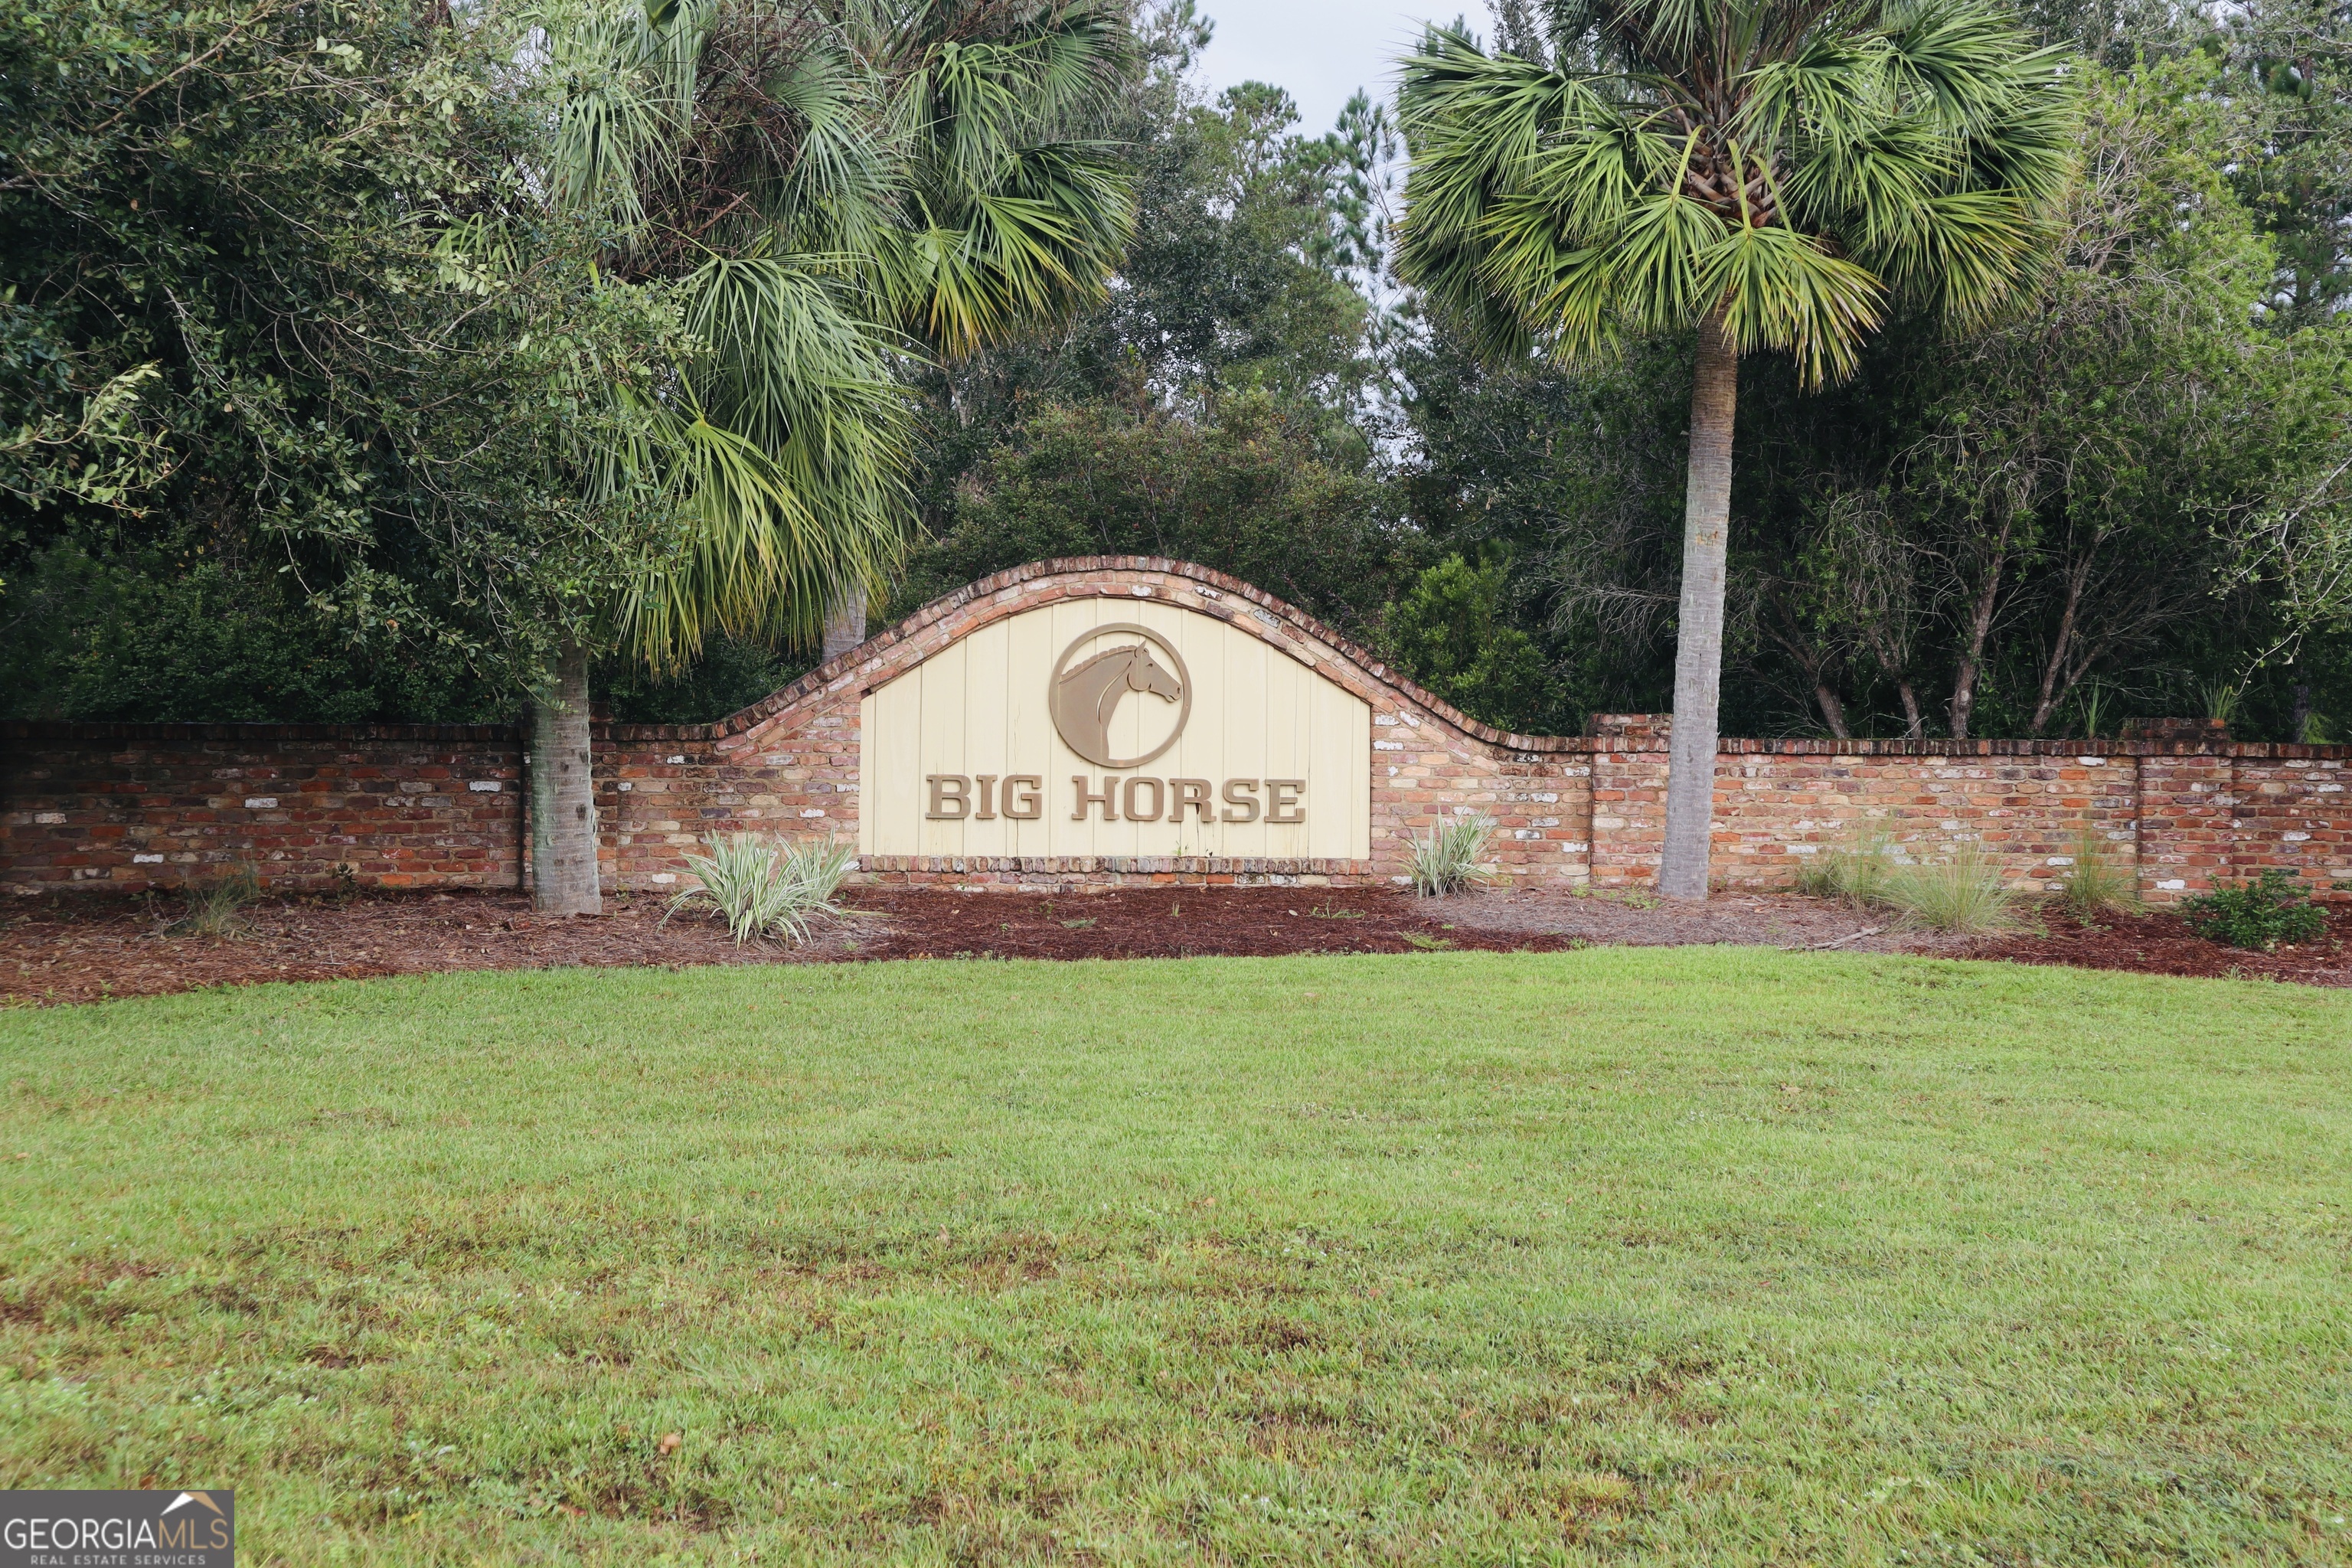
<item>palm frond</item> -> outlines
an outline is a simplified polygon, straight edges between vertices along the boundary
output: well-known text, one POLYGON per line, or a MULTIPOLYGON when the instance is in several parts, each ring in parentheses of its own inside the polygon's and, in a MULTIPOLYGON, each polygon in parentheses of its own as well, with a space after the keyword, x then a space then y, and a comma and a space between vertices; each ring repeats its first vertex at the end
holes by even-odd
MULTIPOLYGON (((894 5, 799 6, 724 0, 543 0, 541 26, 556 100, 548 195, 564 214, 593 214, 618 232, 614 269, 676 307, 688 349, 656 390, 596 384, 592 371, 565 395, 609 401, 611 438, 576 462, 592 493, 668 508, 681 521, 674 552, 631 585, 608 619, 648 663, 674 668, 717 629, 767 638, 811 637, 841 584, 880 585, 909 526, 909 409, 892 364, 914 334, 953 354, 1029 330, 1097 300, 1134 222, 1133 179, 1108 150, 1071 135, 1135 68, 1135 39, 1118 0, 908 0, 894 5)), ((452 251, 451 266, 488 264, 452 251)))
POLYGON ((1861 341, 1895 301, 1969 321, 1996 307, 2030 268, 2044 219, 2071 176, 2072 95, 2059 55, 2032 48, 2021 26, 1991 0, 1584 0, 1555 7, 1553 34, 1583 71, 1483 50, 1462 26, 1432 29, 1403 66, 1400 117, 1411 154, 1399 269, 1445 315, 1473 323, 1490 348, 1515 353, 1534 339, 1570 357, 1606 345, 1621 331, 1688 327, 1721 310, 1741 348, 1790 351, 1809 383, 1847 373, 1861 341))
POLYGON ((898 317, 944 354, 961 355, 1088 307, 1104 298, 1108 279, 1133 224, 1132 192, 1124 169, 1108 149, 1080 143, 1024 149, 1002 166, 991 186, 919 194, 912 205, 921 223, 887 238, 877 253, 882 289, 895 300, 898 317))
POLYGON ((616 629, 632 650, 652 668, 676 670, 692 658, 714 631, 766 640, 812 640, 837 584, 882 581, 902 546, 903 533, 886 485, 853 486, 849 505, 838 492, 844 467, 855 468, 855 453, 818 436, 779 463, 744 437, 701 418, 680 418, 668 435, 666 472, 680 504, 689 512, 682 547, 658 568, 633 582, 614 613, 616 629), (855 489, 866 487, 877 493, 856 505, 855 489))
POLYGON ((1797 362, 1802 381, 1816 386, 1851 373, 1860 342, 1883 318, 1884 288, 1870 271, 1828 251, 1816 237, 1782 226, 1737 226, 1697 258, 1697 297, 1717 302, 1726 332, 1743 353, 1767 348, 1790 352, 1797 362))
POLYGON ((1887 68, 1907 107, 1933 117, 1940 126, 1956 129, 1994 122, 2011 109, 2014 92, 2014 70, 2034 54, 2029 35, 2012 17, 1970 0, 1900 0, 1888 7, 1885 33, 1887 68))
POLYGON ((2016 191, 1998 190, 1937 193, 1906 212, 1902 226, 1876 237, 1864 257, 1897 296, 1944 316, 1957 327, 1975 327, 2012 294, 2031 258, 2040 220, 2016 191))
POLYGON ((1134 174, 1111 148, 1064 132, 1099 109, 1135 63, 1134 40, 1120 11, 1107 0, 1054 0, 1034 6, 1007 7, 980 0, 930 0, 912 6, 886 47, 900 75, 896 113, 910 155, 906 221, 874 248, 876 287, 903 325, 945 355, 959 356, 1059 320, 1100 300, 1136 219, 1134 174))
POLYGON ((693 62, 712 15, 709 0, 692 0, 678 6, 657 26, 640 5, 600 0, 587 6, 550 8, 540 16, 540 29, 547 40, 548 68, 565 86, 557 106, 551 168, 551 195, 562 209, 605 212, 627 230, 640 227, 648 216, 643 195, 649 177, 672 162, 693 94, 693 62))
POLYGON ((1883 244, 1882 237, 1908 227, 1913 214, 1940 192, 1952 188, 1961 169, 1965 145, 1919 119, 1890 114, 1873 122, 1846 121, 1816 125, 1801 142, 1784 186, 1794 212, 1807 226, 1835 233, 1859 251, 1883 244))
POLYGON ((762 91, 794 133, 786 159, 767 173, 761 207, 762 218, 803 245, 842 253, 864 249, 888 225, 891 205, 903 185, 879 111, 885 88, 843 37, 828 36, 812 40, 762 83, 762 91))
POLYGON ((1685 324, 1706 313, 1708 280, 1701 273, 1701 258, 1723 242, 1730 226, 1719 215, 1677 190, 1654 194, 1634 206, 1622 228, 1613 252, 1622 294, 1633 319, 1645 328, 1670 328, 1685 324))

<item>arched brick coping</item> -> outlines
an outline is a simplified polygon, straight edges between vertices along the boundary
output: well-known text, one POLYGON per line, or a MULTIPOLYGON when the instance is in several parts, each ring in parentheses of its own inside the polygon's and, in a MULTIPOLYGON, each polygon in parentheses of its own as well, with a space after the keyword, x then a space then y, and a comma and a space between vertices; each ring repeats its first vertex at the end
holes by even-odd
MULTIPOLYGON (((746 776, 765 773, 798 787, 727 802, 735 812, 786 812, 797 822, 849 829, 856 823, 859 704, 863 696, 989 624, 1071 598, 1146 599, 1210 616, 1261 640, 1365 701, 1373 714, 1371 857, 1364 860, 1265 860, 1212 858, 970 858, 867 857, 859 874, 877 880, 1052 888, 1152 880, 1343 883, 1378 880, 1402 872, 1407 835, 1459 806, 1512 819, 1496 854, 1505 875, 1557 876, 1585 846, 1584 827, 1559 812, 1559 773, 1583 776, 1584 738, 1513 736, 1469 719, 1313 617, 1233 577, 1196 564, 1150 557, 1085 557, 1034 563, 982 579, 940 599, 760 703, 708 728, 714 764, 746 776)), ((654 777, 630 780, 616 850, 624 880, 673 876, 693 818, 644 812, 641 800, 693 792, 654 777)))
MULTIPOLYGON (((668 889, 699 838, 726 830, 850 833, 857 821, 860 697, 990 621, 1071 596, 1147 596, 1221 618, 1326 675, 1372 708, 1373 853, 1368 861, 876 861, 862 875, 971 887, 1073 887, 1132 881, 1370 881, 1400 875, 1406 836, 1444 815, 1483 810, 1499 822, 1494 872, 1521 886, 1643 887, 1654 877, 1663 816, 1665 721, 1637 715, 1601 719, 1587 737, 1508 735, 1469 720, 1310 616, 1219 572, 1155 557, 1087 557, 1033 563, 984 579, 941 598, 761 702, 708 727, 595 726, 607 886, 668 889)), ((524 875, 519 739, 500 727, 59 724, 0 723, 0 885, 17 892, 173 885, 245 859, 274 885, 331 887, 341 868, 365 886, 514 886, 524 875)), ((2352 747, 2233 743, 2211 737, 2132 742, 1726 740, 1718 750, 1713 860, 1718 882, 1733 887, 1785 886, 1805 857, 1869 826, 1925 857, 1965 840, 1984 844, 2020 888, 2048 887, 2088 831, 2160 902, 2271 865, 2291 869, 2316 892, 2352 874, 2352 747)))
MULTIPOLYGON (((1471 737, 1505 749, 1533 752, 1583 750, 1590 744, 1584 737, 1523 736, 1500 731, 1474 720, 1386 666, 1376 655, 1304 612, 1234 577, 1195 563, 1158 557, 1089 556, 1034 562, 985 577, 923 605, 903 621, 831 660, 769 697, 709 726, 664 728, 661 733, 720 739, 756 728, 813 693, 828 689, 846 673, 862 670, 904 642, 918 640, 924 657, 995 618, 1074 595, 1053 580, 1079 577, 1095 583, 1108 574, 1126 574, 1108 585, 1080 588, 1083 597, 1132 595, 1136 587, 1166 589, 1156 596, 1236 625, 1237 610, 1255 611, 1262 624, 1266 616, 1295 632, 1300 640, 1355 667, 1372 681, 1393 690, 1471 737), (965 619, 961 614, 980 600, 999 607, 996 612, 965 619), (922 634, 945 624, 951 629, 935 640, 922 641, 922 634)), ((1314 668, 1297 645, 1266 637, 1314 668)), ((892 677, 921 661, 919 658, 890 668, 892 677)), ((861 692, 879 683, 869 679, 861 684, 861 692)))

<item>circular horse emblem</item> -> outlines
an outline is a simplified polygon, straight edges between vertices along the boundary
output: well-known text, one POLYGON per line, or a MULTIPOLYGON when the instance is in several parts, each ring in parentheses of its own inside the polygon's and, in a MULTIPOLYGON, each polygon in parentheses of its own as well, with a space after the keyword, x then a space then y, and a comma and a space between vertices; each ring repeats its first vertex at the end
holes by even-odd
POLYGON ((1190 675, 1179 653, 1165 637, 1139 624, 1111 624, 1082 633, 1064 651, 1055 668, 1049 689, 1049 707, 1055 727, 1066 744, 1079 756, 1108 770, 1138 767, 1163 753, 1182 733, 1192 708, 1190 675), (1121 702, 1131 693, 1141 694, 1177 707, 1174 721, 1158 743, 1132 757, 1115 756, 1111 729, 1121 702), (1115 638, 1110 647, 1096 647, 1097 642, 1115 638))

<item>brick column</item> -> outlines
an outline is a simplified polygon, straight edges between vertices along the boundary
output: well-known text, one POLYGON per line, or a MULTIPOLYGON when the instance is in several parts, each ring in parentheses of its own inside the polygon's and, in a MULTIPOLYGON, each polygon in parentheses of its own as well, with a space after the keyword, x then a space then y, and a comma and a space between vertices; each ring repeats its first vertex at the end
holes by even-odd
POLYGON ((1597 746, 1591 756, 1591 884, 1597 888, 1649 888, 1654 885, 1663 853, 1670 717, 1664 715, 1596 715, 1588 726, 1597 746))
POLYGON ((2140 893, 2151 904, 2171 904, 2187 895, 2211 890, 2217 878, 2234 875, 2235 843, 2232 757, 2201 752, 2144 755, 2139 762, 2137 852, 2140 893))
POLYGON ((2352 801, 2347 798, 2352 770, 2342 757, 2319 754, 2315 747, 2278 745, 2261 749, 2268 755, 2249 755, 2243 748, 2233 756, 2231 794, 2234 798, 2234 846, 2240 876, 2274 866, 2296 876, 2312 897, 2336 898, 2335 884, 2352 881, 2352 801))

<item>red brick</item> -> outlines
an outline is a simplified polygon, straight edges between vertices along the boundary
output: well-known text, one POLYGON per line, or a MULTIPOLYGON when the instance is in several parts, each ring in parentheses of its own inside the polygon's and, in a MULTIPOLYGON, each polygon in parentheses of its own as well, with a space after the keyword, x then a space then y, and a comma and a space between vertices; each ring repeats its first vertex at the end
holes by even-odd
MULTIPOLYGON (((1136 584, 1300 655, 1372 706, 1375 737, 1407 748, 1373 753, 1371 858, 1330 862, 873 860, 860 874, 878 881, 1034 888, 1302 879, 1339 884, 1391 880, 1402 873, 1406 835, 1466 804, 1499 819, 1492 860, 1505 879, 1531 885, 1646 885, 1660 858, 1668 722, 1660 716, 1602 716, 1592 738, 1508 737, 1465 720, 1305 616, 1221 574, 1167 562, 1120 558, 1024 567, 972 584, 727 721, 701 727, 597 727, 604 866, 620 887, 684 868, 667 822, 769 829, 814 805, 834 831, 855 826, 857 725, 859 692, 958 635, 1047 603, 1136 584), (643 802, 614 788, 622 780, 662 785, 643 802)), ((340 862, 378 886, 514 886, 524 877, 520 749, 512 732, 488 728, 9 724, 0 770, 0 882, 26 890, 68 886, 103 853, 120 875, 88 879, 130 889, 183 879, 184 862, 124 867, 119 841, 135 828, 151 851, 202 848, 201 877, 239 858, 262 858, 271 883, 328 886, 340 862), (240 803, 257 793, 289 802, 266 824, 240 803), (496 794, 465 789, 475 778, 509 782, 496 794), (401 790, 400 782, 442 781, 430 793, 401 790), (34 814, 59 811, 66 824, 34 824, 34 814)), ((1723 741, 1717 761, 1715 871, 1724 886, 1785 887, 1805 860, 1791 847, 1838 845, 1868 824, 1929 857, 1977 839, 2021 886, 2049 882, 2085 826, 2115 834, 2157 902, 2267 865, 2284 865, 2322 884, 2352 869, 2352 748, 2235 745, 2209 737, 2131 742, 1723 741)))

